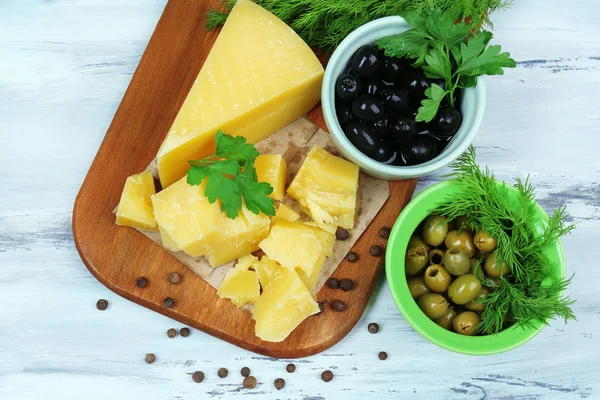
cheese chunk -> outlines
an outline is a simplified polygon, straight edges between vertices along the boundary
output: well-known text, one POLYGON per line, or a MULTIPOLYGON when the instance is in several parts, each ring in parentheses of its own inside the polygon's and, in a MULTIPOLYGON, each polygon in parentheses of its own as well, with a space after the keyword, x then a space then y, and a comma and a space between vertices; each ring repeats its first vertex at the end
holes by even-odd
POLYGON ((358 166, 341 158, 332 155, 316 146, 311 149, 299 171, 287 190, 288 195, 299 202, 303 211, 308 213, 318 225, 329 231, 333 230, 328 225, 340 226, 347 229, 353 228, 356 209, 356 199, 358 186, 359 170, 358 166))
POLYGON ((263 289, 270 283, 271 278, 280 266, 277 262, 271 259, 267 256, 263 256, 259 262, 255 264, 255 270, 257 273, 260 284, 263 289))
POLYGON ((276 217, 279 218, 292 222, 293 222, 297 221, 300 217, 300 215, 295 211, 291 208, 283 203, 280 203, 277 209, 276 213, 276 217))
POLYGON ((272 277, 269 285, 264 288, 263 292, 254 304, 253 315, 255 322, 255 333, 261 340, 272 342, 281 342, 306 318, 319 312, 319 308, 312 293, 308 288, 296 269, 279 268, 272 277))
POLYGON ((282 201, 285 195, 285 187, 287 179, 287 165, 281 154, 267 154, 258 156, 254 165, 256 169, 258 180, 260 182, 264 182, 269 183, 273 188, 273 192, 269 195, 273 200, 282 201))
POLYGON ((250 254, 243 256, 238 259, 238 263, 234 266, 237 268, 245 271, 249 269, 250 267, 254 267, 254 264, 258 262, 258 258, 251 254, 250 254))
POLYGON ((153 231, 157 231, 157 225, 154 216, 151 198, 156 192, 153 177, 150 171, 146 171, 141 173, 129 176, 126 180, 116 214, 116 225, 127 226, 144 230, 153 231))
POLYGON ((250 143, 256 143, 305 114, 319 101, 323 72, 323 67, 313 52, 291 28, 268 11, 248 0, 238 0, 221 31, 172 125, 157 155, 159 175, 163 187, 168 187, 184 175, 189 166, 188 161, 202 158, 215 153, 215 132, 220 129, 227 134, 246 137, 250 143))
POLYGON ((260 296, 260 289, 258 279, 256 272, 237 268, 232 268, 227 274, 223 280, 216 293, 222 298, 229 298, 237 307, 241 307, 248 303, 253 302, 260 296))

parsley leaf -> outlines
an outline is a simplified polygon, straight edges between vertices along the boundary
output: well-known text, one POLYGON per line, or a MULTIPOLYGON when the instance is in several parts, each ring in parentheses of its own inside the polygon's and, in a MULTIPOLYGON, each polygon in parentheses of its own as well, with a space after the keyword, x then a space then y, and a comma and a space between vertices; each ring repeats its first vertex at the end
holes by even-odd
POLYGON ((500 54, 501 48, 498 44, 486 47, 486 35, 478 35, 470 40, 465 44, 461 44, 461 51, 462 61, 456 70, 456 74, 468 76, 495 75, 503 75, 503 67, 515 68, 516 64, 514 60, 510 58, 510 54, 506 52, 500 54))
POLYGON ((425 73, 427 77, 434 78, 441 78, 447 80, 451 78, 451 66, 450 61, 443 48, 438 47, 431 49, 429 53, 425 57, 426 64, 422 68, 425 73))
POLYGON ((215 157, 238 161, 243 166, 247 160, 253 160, 258 157, 259 153, 252 144, 248 144, 246 138, 242 136, 233 137, 225 134, 220 130, 218 130, 216 136, 217 149, 216 150, 215 157))
POLYGON ((387 56, 400 58, 405 57, 418 60, 412 65, 418 66, 423 64, 424 58, 428 51, 429 41, 425 32, 414 29, 411 29, 397 35, 382 38, 376 42, 379 48, 385 50, 385 55, 387 56))
POLYGON ((426 99, 422 100, 421 105, 418 110, 418 113, 415 119, 416 122, 430 122, 435 116, 439 107, 440 103, 448 92, 443 89, 443 88, 436 84, 432 84, 432 86, 425 91, 426 99))
POLYGON ((254 167, 254 160, 246 164, 244 171, 236 176, 238 185, 243 195, 246 206, 250 211, 257 215, 261 212, 267 215, 275 215, 274 201, 267 195, 272 194, 273 188, 270 184, 263 182, 258 182, 256 176, 256 171, 254 167))

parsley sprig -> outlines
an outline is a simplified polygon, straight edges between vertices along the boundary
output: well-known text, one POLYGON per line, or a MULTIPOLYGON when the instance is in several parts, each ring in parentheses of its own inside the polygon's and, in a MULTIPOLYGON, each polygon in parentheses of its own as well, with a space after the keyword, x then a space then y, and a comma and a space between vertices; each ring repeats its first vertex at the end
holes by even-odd
POLYGON ((415 60, 413 66, 422 69, 427 77, 442 80, 443 86, 434 83, 425 92, 426 98, 422 102, 416 117, 417 122, 429 122, 434 118, 442 101, 446 98, 450 106, 454 107, 456 89, 462 89, 475 86, 479 75, 503 75, 503 68, 513 68, 517 65, 508 52, 501 52, 501 46, 489 44, 493 36, 491 32, 484 30, 477 32, 464 22, 457 23, 451 15, 436 9, 427 13, 408 12, 400 14, 412 28, 400 34, 386 37, 377 41, 378 47, 385 51, 386 55, 400 58, 405 57, 415 60))
POLYGON ((200 185, 206 178, 205 194, 211 204, 220 198, 221 202, 221 209, 231 220, 236 218, 244 202, 248 209, 255 214, 263 213, 270 216, 275 215, 274 201, 268 196, 273 190, 272 186, 264 182, 259 182, 254 164, 259 153, 253 145, 248 143, 244 137, 240 136, 235 137, 225 134, 219 130, 216 134, 216 150, 215 154, 200 160, 189 161, 191 167, 187 172, 187 183, 191 185, 200 185))

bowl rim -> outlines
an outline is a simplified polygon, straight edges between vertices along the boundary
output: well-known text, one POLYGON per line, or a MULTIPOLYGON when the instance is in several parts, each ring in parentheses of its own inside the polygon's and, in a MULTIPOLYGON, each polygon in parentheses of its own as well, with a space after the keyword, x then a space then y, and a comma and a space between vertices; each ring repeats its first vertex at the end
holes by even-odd
POLYGON ((331 135, 342 151, 348 153, 347 157, 368 171, 375 171, 381 175, 405 179, 418 177, 430 174, 446 166, 459 157, 468 147, 474 139, 483 120, 486 107, 485 85, 483 79, 479 78, 476 85, 472 88, 462 89, 466 92, 472 92, 474 97, 478 100, 474 113, 472 125, 464 135, 458 136, 460 141, 455 148, 450 151, 446 151, 456 136, 452 139, 442 153, 428 162, 413 166, 393 166, 380 163, 370 158, 358 150, 348 139, 343 132, 336 115, 333 88, 338 77, 333 75, 333 66, 342 63, 346 64, 356 49, 361 46, 356 46, 357 41, 366 33, 396 27, 400 24, 410 28, 407 22, 400 16, 391 16, 377 19, 364 24, 352 32, 341 42, 332 55, 325 70, 321 91, 322 108, 325 121, 331 135))
MULTIPOLYGON (((530 327, 524 327, 517 324, 496 334, 483 336, 465 336, 443 329, 425 316, 418 307, 410 294, 404 272, 404 255, 408 241, 398 239, 410 232, 409 239, 417 226, 406 226, 406 219, 418 209, 422 200, 430 196, 437 196, 441 198, 440 194, 456 188, 456 184, 451 181, 442 181, 431 186, 412 199, 400 214, 391 231, 386 252, 386 276, 389 289, 396 305, 403 317, 414 330, 433 343, 441 347, 461 354, 481 356, 497 354, 511 350, 529 341, 534 337, 546 326, 548 322, 534 321, 530 327), (392 272, 400 268, 402 273, 392 272)), ((562 243, 560 239, 553 243, 558 253, 559 262, 554 271, 559 277, 566 277, 566 259, 562 243)), ((547 223, 548 216, 544 209, 536 201, 536 209, 542 217, 543 224, 547 223)), ((517 189, 503 181, 496 180, 497 184, 504 184, 507 189, 516 191, 517 189)))

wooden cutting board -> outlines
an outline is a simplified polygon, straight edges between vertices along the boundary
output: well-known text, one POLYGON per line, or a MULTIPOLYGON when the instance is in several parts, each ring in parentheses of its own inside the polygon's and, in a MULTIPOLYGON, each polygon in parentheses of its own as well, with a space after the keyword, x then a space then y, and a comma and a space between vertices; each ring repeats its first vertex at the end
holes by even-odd
MULTIPOLYGON (((292 358, 308 356, 323 351, 341 340, 355 326, 365 309, 384 264, 383 259, 369 256, 369 247, 375 244, 385 247, 386 241, 377 234, 382 226, 391 227, 397 216, 412 196, 417 180, 390 182, 390 198, 353 248, 360 260, 355 263, 343 261, 332 277, 353 279, 356 287, 350 291, 332 290, 325 286, 317 295, 318 300, 330 303, 339 298, 350 306, 344 313, 335 312, 326 304, 325 313, 308 318, 282 343, 266 343, 254 336, 254 323, 248 313, 237 309, 230 301, 219 298, 212 287, 160 247, 135 230, 117 227, 112 209, 118 203, 125 178, 145 169, 156 153, 213 44, 218 31, 207 33, 203 27, 206 13, 213 4, 213 0, 169 0, 76 199, 73 215, 73 229, 76 246, 85 265, 96 278, 114 292, 134 302, 248 350, 273 357, 292 358), (168 276, 173 270, 181 274, 182 282, 176 286, 169 282, 168 276), (136 287, 136 279, 142 275, 148 278, 148 285, 144 290, 136 287), (175 300, 175 306, 169 310, 163 306, 163 300, 169 296, 175 300)), ((326 131, 320 105, 308 113, 311 120, 326 131)))

